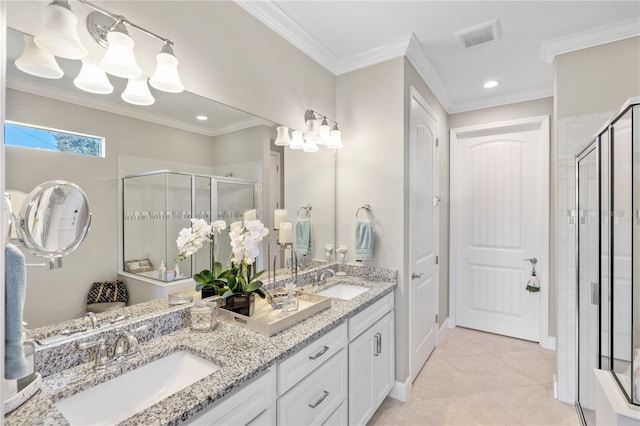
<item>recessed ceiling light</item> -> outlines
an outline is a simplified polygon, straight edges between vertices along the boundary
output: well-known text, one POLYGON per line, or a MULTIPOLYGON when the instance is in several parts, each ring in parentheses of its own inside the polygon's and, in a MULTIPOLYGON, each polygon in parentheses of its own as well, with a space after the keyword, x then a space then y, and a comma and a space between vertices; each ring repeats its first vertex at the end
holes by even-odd
POLYGON ((496 80, 490 80, 486 82, 485 82, 483 86, 485 88, 493 88, 497 86, 498 86, 499 82, 496 80))
POLYGON ((197 120, 204 121, 208 120, 208 116, 204 115, 197 115, 196 118, 197 120))

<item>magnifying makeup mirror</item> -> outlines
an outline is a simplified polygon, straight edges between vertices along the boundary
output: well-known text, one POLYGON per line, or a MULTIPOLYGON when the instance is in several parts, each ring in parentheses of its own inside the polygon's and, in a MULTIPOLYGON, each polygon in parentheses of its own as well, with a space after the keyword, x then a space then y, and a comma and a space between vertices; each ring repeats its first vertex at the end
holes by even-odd
POLYGON ((29 193, 21 204, 19 216, 15 226, 19 240, 31 253, 47 259, 49 269, 53 269, 61 266, 61 258, 75 251, 87 236, 91 221, 91 214, 87 197, 83 190, 78 185, 66 181, 56 180, 42 183, 29 193))

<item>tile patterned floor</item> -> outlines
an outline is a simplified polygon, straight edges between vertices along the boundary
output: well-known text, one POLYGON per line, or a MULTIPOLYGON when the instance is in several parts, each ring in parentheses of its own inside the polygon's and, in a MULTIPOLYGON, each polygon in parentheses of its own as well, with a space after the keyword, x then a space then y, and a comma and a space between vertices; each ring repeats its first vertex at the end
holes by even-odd
POLYGON ((580 425, 574 406, 553 399, 553 376, 556 366, 555 351, 542 349, 535 343, 458 327, 450 331, 446 340, 436 348, 414 382, 408 401, 404 403, 390 398, 386 399, 370 421, 369 425, 580 425))

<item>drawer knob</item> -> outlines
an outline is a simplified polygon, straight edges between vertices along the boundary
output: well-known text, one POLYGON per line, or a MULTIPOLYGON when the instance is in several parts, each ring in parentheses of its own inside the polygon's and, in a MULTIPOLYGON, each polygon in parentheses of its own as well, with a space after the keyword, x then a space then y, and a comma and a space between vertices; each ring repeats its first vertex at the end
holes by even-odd
POLYGON ((309 359, 314 360, 318 358, 328 351, 330 349, 328 346, 324 346, 321 350, 314 354, 309 356, 309 359))
POLYGON ((325 390, 324 389, 323 394, 315 403, 310 403, 309 406, 311 408, 315 408, 320 404, 328 397, 329 393, 329 392, 325 390))

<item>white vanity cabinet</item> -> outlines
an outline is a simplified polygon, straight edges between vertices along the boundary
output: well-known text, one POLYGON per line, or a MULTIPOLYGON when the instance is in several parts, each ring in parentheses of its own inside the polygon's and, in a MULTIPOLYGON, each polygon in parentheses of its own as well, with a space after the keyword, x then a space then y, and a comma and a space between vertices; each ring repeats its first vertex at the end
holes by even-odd
POLYGON ((349 425, 365 425, 391 390, 395 379, 395 356, 393 294, 389 294, 359 314, 349 320, 349 390, 348 409, 349 425))
POLYGON ((247 425, 266 426, 275 424, 276 417, 275 406, 276 374, 272 368, 258 378, 243 386, 239 389, 226 396, 219 402, 188 419, 185 424, 202 426, 209 425, 224 425, 243 426, 247 425))
POLYGON ((277 425, 317 425, 330 424, 340 418, 347 403, 348 387, 348 379, 347 324, 343 323, 335 329, 315 341, 278 365, 277 425))

